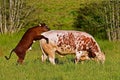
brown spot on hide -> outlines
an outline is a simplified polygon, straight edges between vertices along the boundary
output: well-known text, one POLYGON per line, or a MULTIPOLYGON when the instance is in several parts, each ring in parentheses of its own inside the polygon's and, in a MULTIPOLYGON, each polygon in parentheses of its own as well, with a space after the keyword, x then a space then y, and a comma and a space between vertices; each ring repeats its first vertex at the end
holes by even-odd
POLYGON ((72 48, 74 51, 76 47, 74 40, 75 42, 75 38, 73 34, 71 33, 67 33, 62 35, 58 34, 57 33, 58 41, 57 47, 58 45, 58 47, 62 47, 62 45, 66 45, 62 48, 66 48, 67 49, 67 50, 72 48), (68 46, 69 44, 69 48, 68 46), (67 46, 68 47, 66 47, 66 46, 67 46))

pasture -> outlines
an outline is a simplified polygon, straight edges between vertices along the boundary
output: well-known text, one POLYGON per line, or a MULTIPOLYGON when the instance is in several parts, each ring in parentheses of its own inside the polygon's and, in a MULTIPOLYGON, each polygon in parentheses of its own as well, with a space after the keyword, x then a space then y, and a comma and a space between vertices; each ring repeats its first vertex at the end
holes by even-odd
POLYGON ((38 42, 34 43, 32 47, 32 51, 28 51, 25 58, 24 63, 23 65, 16 65, 16 62, 17 58, 16 54, 13 54, 10 60, 8 61, 3 57, 6 55, 8 56, 10 52, 16 45, 20 39, 23 34, 21 33, 16 33, 12 35, 0 35, 0 80, 39 80, 120 80, 120 42, 110 42, 96 39, 99 44, 102 50, 105 51, 106 55, 106 60, 104 64, 99 64, 93 61, 85 61, 85 63, 84 64, 78 63, 77 65, 73 63, 73 61, 74 55, 68 55, 62 58, 57 55, 56 56, 58 60, 58 63, 55 65, 53 65, 47 61, 44 63, 41 62, 41 51, 39 47, 39 43, 38 42))

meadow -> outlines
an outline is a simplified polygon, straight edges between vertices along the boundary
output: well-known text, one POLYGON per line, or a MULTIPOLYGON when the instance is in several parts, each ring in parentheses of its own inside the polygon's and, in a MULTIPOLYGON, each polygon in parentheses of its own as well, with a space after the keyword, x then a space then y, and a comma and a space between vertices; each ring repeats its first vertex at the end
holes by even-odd
MULTIPOLYGON (((68 55, 62 58, 57 55, 56 56, 57 60, 58 58, 58 62, 56 65, 52 65, 48 60, 44 63, 42 63, 41 58, 42 53, 39 46, 39 42, 34 43, 32 46, 32 51, 27 51, 27 53, 23 65, 16 65, 17 57, 15 53, 13 53, 11 59, 7 61, 4 57, 4 56, 8 56, 10 52, 17 44, 21 38, 24 32, 23 29, 26 30, 27 30, 28 27, 32 27, 34 24, 38 24, 38 22, 44 22, 48 25, 49 25, 51 29, 66 29, 79 30, 77 27, 77 29, 73 26, 77 16, 78 16, 77 11, 81 8, 85 6, 82 4, 92 3, 90 2, 96 1, 98 2, 102 0, 58 0, 37 0, 37 2, 34 6, 38 8, 35 8, 34 15, 33 12, 31 17, 30 15, 27 19, 30 23, 25 26, 20 32, 11 34, 0 34, 0 80, 120 80, 120 41, 114 42, 110 42, 107 40, 96 39, 101 48, 105 53, 106 57, 106 60, 104 64, 99 64, 93 61, 85 61, 84 64, 78 63, 79 64, 75 64, 73 63, 74 55, 68 55)), ((36 0, 27 0, 31 6, 36 0)))
POLYGON ((41 62, 41 55, 42 55, 41 51, 39 47, 39 42, 34 43, 32 46, 32 51, 28 51, 25 58, 24 63, 23 65, 16 65, 16 62, 17 58, 16 54, 13 54, 10 60, 8 61, 3 57, 6 55, 8 56, 10 52, 16 45, 19 41, 23 33, 16 33, 12 35, 0 35, 0 80, 39 80, 120 80, 120 72, 119 67, 120 69, 120 42, 110 42, 106 40, 101 40, 97 39, 97 41, 103 51, 105 51, 106 55, 106 60, 104 64, 99 64, 93 61, 85 61, 85 63, 84 64, 78 63, 79 64, 74 64, 72 60, 74 57, 74 55, 68 55, 62 58, 57 55, 56 56, 59 62, 55 65, 50 64, 49 60, 44 63, 41 62))

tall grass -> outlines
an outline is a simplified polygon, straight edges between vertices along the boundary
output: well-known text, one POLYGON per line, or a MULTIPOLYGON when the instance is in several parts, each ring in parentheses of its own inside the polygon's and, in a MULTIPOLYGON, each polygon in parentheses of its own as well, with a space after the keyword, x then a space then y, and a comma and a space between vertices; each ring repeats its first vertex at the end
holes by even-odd
POLYGON ((57 54, 56 56, 58 59, 58 64, 54 65, 50 64, 49 60, 44 63, 41 62, 40 58, 42 53, 41 52, 39 47, 39 43, 37 42, 33 44, 33 50, 27 52, 25 60, 23 65, 16 65, 17 56, 14 53, 12 56, 10 60, 9 61, 5 60, 4 56, 7 55, 9 55, 10 50, 16 46, 20 39, 22 34, 20 32, 19 36, 18 34, 8 35, 0 35, 0 73, 0 80, 10 80, 8 79, 15 80, 120 80, 120 69, 119 71, 120 65, 120 42, 111 42, 99 40, 97 40, 102 50, 105 51, 106 59, 105 64, 102 65, 97 63, 93 61, 85 61, 85 63, 84 64, 78 63, 77 65, 73 63, 72 59, 75 57, 72 55, 68 55, 62 58, 60 58, 57 54))

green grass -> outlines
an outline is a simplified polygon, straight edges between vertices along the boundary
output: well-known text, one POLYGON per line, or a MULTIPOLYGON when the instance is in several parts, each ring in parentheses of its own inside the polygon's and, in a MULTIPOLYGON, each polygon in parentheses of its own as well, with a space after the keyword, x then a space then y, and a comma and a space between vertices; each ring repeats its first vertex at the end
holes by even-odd
POLYGON ((9 55, 10 50, 14 48, 19 41, 21 37, 22 34, 20 33, 21 34, 5 35, 0 35, 0 80, 7 80, 11 79, 12 80, 120 80, 120 69, 119 71, 120 65, 120 42, 109 42, 107 41, 97 40, 102 50, 105 51, 106 55, 106 59, 105 64, 102 65, 97 63, 93 61, 87 61, 83 64, 79 63, 77 65, 72 62, 74 61, 70 61, 75 57, 72 55, 68 55, 62 58, 57 55, 56 57, 57 57, 59 61, 57 65, 53 65, 49 63, 49 61, 42 63, 40 59, 42 53, 41 52, 39 47, 39 43, 37 42, 33 44, 33 49, 32 51, 28 51, 23 65, 16 65, 17 56, 14 53, 12 56, 10 60, 9 61, 5 60, 4 56, 7 55, 9 55))
MULTIPOLYGON (((73 63, 72 59, 75 57, 72 55, 68 55, 62 58, 58 56, 56 56, 59 60, 58 64, 57 65, 53 65, 49 63, 49 61, 42 63, 40 59, 42 54, 40 49, 39 47, 39 43, 37 42, 33 44, 33 49, 32 51, 28 51, 25 58, 24 63, 23 65, 16 65, 17 58, 16 54, 13 54, 10 60, 8 62, 4 57, 4 56, 8 56, 10 52, 17 44, 21 38, 21 37, 23 33, 16 33, 12 35, 0 35, 0 80, 120 80, 120 42, 112 42, 104 41, 97 39, 97 41, 99 44, 101 48, 106 54, 106 59, 105 64, 102 65, 97 63, 93 61, 87 61, 83 64, 79 63, 77 65, 73 63)), ((40 19, 39 20, 44 22, 48 24, 48 26, 52 29, 74 29, 73 25, 76 17, 77 15, 76 11, 81 7, 83 7, 79 5, 85 3, 92 1, 96 1, 96 0, 51 0, 46 0, 40 1, 38 0, 39 2, 35 5, 40 8, 35 10, 41 11, 35 14, 35 15, 39 14, 39 16, 36 16, 40 19)), ((37 0, 33 0, 32 0, 33 2, 37 0)), ((102 0, 97 0, 97 1, 101 1, 102 0)), ((30 17, 31 19, 33 18, 31 17, 30 17)))

